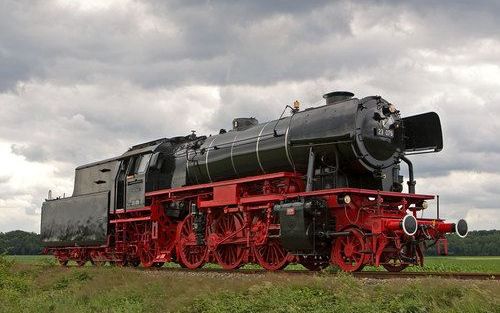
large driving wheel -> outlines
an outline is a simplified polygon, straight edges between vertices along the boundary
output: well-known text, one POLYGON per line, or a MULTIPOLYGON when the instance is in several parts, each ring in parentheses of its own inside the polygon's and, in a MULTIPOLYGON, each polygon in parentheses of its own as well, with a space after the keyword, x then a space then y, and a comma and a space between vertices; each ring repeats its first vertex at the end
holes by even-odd
POLYGON ((216 259, 218 263, 222 268, 230 270, 239 268, 243 263, 245 255, 245 245, 240 242, 234 242, 245 238, 245 233, 243 229, 244 223, 243 217, 241 213, 236 213, 234 214, 224 214, 218 218, 213 227, 213 231, 212 235, 216 241, 220 240, 223 242, 218 243, 214 253, 216 259))
POLYGON ((365 254, 364 255, 365 246, 365 242, 363 234, 357 229, 353 228, 344 230, 350 232, 350 235, 336 238, 332 251, 331 260, 337 265, 339 266, 342 271, 349 272, 361 271, 364 266, 365 254))
POLYGON ((282 246, 280 242, 277 238, 268 238, 267 243, 260 245, 256 245, 254 249, 254 254, 260 266, 267 270, 273 271, 280 270, 284 269, 288 264, 288 253, 282 246))
POLYGON ((176 254, 178 258, 179 263, 187 268, 192 269, 200 268, 205 264, 208 251, 208 247, 205 245, 198 245, 195 233, 193 229, 193 215, 188 215, 178 227, 177 236, 177 247, 176 245, 177 252, 176 254))

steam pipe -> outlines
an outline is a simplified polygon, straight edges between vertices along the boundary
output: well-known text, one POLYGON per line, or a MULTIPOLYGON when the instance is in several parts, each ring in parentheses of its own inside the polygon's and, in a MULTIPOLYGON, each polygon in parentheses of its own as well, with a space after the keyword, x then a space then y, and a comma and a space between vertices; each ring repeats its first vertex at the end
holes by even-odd
POLYGON ((309 155, 307 171, 306 190, 306 192, 309 192, 313 190, 314 167, 315 159, 315 154, 312 147, 310 147, 309 151, 309 155))
POLYGON ((409 181, 407 182, 410 195, 411 194, 415 194, 415 189, 416 181, 414 180, 413 165, 411 161, 403 155, 402 156, 401 154, 400 159, 408 165, 409 177, 409 181))

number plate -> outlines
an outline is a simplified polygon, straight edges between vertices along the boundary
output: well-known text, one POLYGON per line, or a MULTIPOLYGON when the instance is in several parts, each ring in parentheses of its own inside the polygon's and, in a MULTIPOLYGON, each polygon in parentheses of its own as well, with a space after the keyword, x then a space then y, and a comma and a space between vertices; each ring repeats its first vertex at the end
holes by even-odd
POLYGON ((381 137, 394 138, 394 130, 390 129, 381 128, 377 128, 375 132, 376 135, 381 137))

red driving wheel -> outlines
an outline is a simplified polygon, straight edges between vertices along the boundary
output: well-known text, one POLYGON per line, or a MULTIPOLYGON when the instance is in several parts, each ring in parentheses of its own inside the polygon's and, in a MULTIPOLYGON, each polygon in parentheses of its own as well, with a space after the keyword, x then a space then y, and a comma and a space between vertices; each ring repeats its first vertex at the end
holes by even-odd
POLYGON ((218 263, 222 268, 230 270, 239 268, 242 264, 245 256, 245 245, 240 242, 234 242, 245 238, 245 233, 243 229, 244 223, 243 217, 241 213, 236 213, 234 214, 224 214, 218 218, 213 227, 213 233, 218 240, 222 240, 222 242, 218 243, 214 253, 216 259, 218 263))
POLYGON ((202 267, 205 264, 208 251, 208 247, 205 245, 198 245, 195 233, 193 229, 193 215, 189 215, 179 224, 177 232, 177 244, 176 248, 177 252, 177 257, 179 262, 182 266, 190 269, 194 269, 202 267))
POLYGON ((288 264, 288 253, 282 246, 280 242, 277 238, 268 238, 267 243, 260 245, 256 245, 254 249, 254 254, 260 266, 267 270, 273 271, 277 270, 281 270, 285 268, 288 264))

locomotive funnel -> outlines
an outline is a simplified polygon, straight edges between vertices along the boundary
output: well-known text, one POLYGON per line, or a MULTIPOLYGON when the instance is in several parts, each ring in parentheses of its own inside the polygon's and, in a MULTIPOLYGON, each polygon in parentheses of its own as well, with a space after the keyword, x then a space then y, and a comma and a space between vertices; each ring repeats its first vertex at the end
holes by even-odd
POLYGON ((455 232, 459 237, 464 238, 467 236, 468 232, 468 226, 467 222, 463 219, 460 219, 455 225, 455 232))
POLYGON ((353 97, 354 95, 353 93, 346 91, 335 91, 323 95, 323 98, 326 99, 326 103, 327 105, 342 101, 347 100, 353 97))

